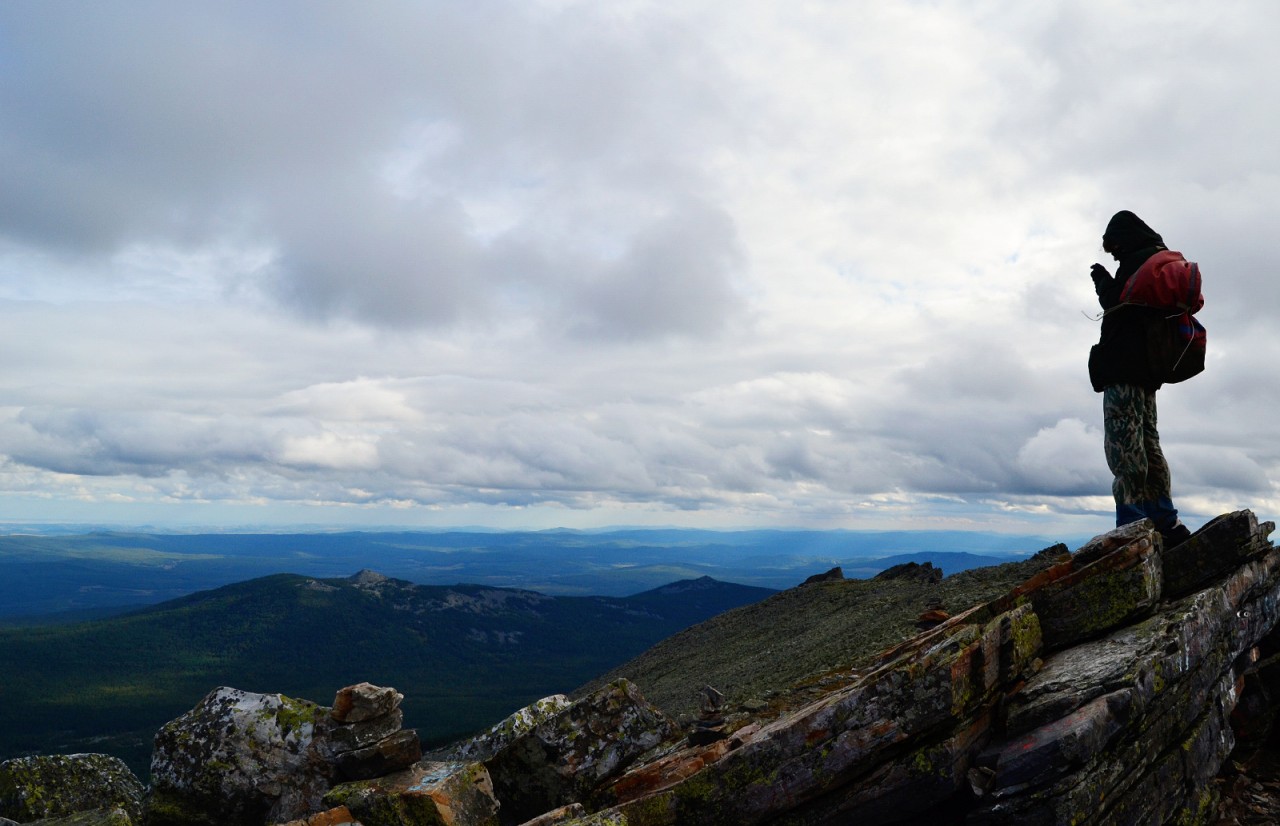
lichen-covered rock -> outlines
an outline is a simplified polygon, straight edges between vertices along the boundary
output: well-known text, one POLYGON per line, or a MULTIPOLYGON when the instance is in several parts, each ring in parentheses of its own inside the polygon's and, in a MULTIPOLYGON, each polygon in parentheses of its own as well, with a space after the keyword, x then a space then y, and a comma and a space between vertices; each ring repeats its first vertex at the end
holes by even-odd
POLYGON ((604 782, 623 773, 641 754, 663 742, 680 736, 676 724, 645 700, 633 683, 621 679, 581 699, 513 741, 486 762, 501 806, 503 823, 518 824, 551 810, 585 798, 604 782))
POLYGON ((276 694, 256 694, 222 686, 209 694, 190 712, 164 726, 156 736, 152 762, 152 798, 148 809, 152 826, 202 823, 252 826, 287 821, 322 809, 321 799, 330 786, 333 769, 314 746, 317 730, 330 717, 328 708, 276 694))
POLYGON ((1206 805, 1209 782, 1235 743, 1228 719, 1238 698, 1236 665, 1280 620, 1280 553, 1245 563, 1220 583, 1171 604, 1147 620, 1048 658, 1044 669, 1008 701, 1008 739, 995 742, 978 761, 991 771, 983 806, 970 817, 974 824, 1018 824, 1031 822, 1156 823, 1191 817, 1206 805))
MULTIPOLYGON (((595 826, 631 826, 631 822, 625 814, 617 811, 610 810, 579 816, 567 816, 545 822, 547 826, 595 826)), ((636 822, 638 826, 645 824, 643 820, 636 822)), ((528 826, 528 824, 521 824, 521 826, 528 826)))
POLYGON ((1049 569, 1034 580, 1027 593, 1040 619, 1046 649, 1059 649, 1094 637, 1150 614, 1161 599, 1163 576, 1158 536, 1149 521, 1144 520, 1095 540, 1083 548, 1069 561, 1049 569), (1118 542, 1124 542, 1118 549, 1113 546, 1118 542))
POLYGON ((558 826, 817 826, 935 822, 1024 826, 1031 824, 1201 824, 1209 822, 1214 793, 1211 780, 1234 746, 1231 718, 1249 669, 1264 661, 1258 650, 1280 650, 1280 556, 1266 538, 1274 527, 1242 512, 1212 523, 1172 554, 1173 570, 1165 570, 1165 550, 1147 522, 1106 533, 996 601, 967 610, 883 653, 873 665, 830 694, 710 748, 663 751, 581 800, 599 811, 581 816, 562 811, 543 820, 558 826), (1175 599, 1163 590, 1168 582, 1203 588, 1175 599), (1189 547, 1210 560, 1179 557, 1189 547))
POLYGON ((608 785, 594 796, 593 802, 612 805, 640 798, 657 791, 668 788, 680 781, 689 778, 725 756, 729 751, 738 748, 760 729, 759 723, 752 723, 719 740, 703 745, 691 745, 633 768, 608 785))
POLYGON ((723 758, 660 793, 619 805, 617 810, 631 820, 648 824, 720 824, 738 826, 774 821, 784 813, 795 813, 797 823, 881 822, 873 818, 889 809, 898 815, 922 811, 956 793, 966 781, 970 758, 990 727, 989 709, 999 700, 1002 685, 1025 676, 1033 667, 1040 641, 1037 617, 1028 604, 993 616, 989 606, 979 606, 893 650, 879 668, 850 686, 762 727, 723 758))
POLYGON ((363 683, 339 690, 333 709, 275 694, 256 694, 223 687, 206 696, 191 712, 167 724, 156 737, 152 763, 153 789, 148 811, 152 825, 204 823, 251 824, 293 821, 321 810, 323 795, 337 782, 375 777, 409 767, 421 757, 421 746, 415 731, 402 729, 401 695, 393 689, 363 683))
POLYGON ((466 762, 487 760, 516 739, 525 735, 537 726, 568 708, 572 701, 563 694, 556 694, 541 699, 519 710, 484 732, 467 741, 439 753, 439 760, 466 762))
POLYGON ((135 822, 140 821, 145 788, 122 761, 115 757, 99 754, 78 754, 16 758, 0 763, 0 815, 22 822, 73 815, 83 812, 120 810, 125 817, 135 822))
POLYGON ((497 826, 499 808, 487 770, 479 763, 422 762, 402 771, 379 778, 343 784, 334 787, 324 798, 326 805, 344 806, 365 826, 497 826))

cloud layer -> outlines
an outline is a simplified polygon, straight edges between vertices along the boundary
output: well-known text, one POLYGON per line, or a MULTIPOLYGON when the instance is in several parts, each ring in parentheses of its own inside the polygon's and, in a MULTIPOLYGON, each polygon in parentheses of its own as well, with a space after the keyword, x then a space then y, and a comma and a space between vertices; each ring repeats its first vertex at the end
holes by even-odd
POLYGON ((1267 378, 1280 354, 1271 316, 1280 294, 1263 255, 1280 203, 1274 41, 1280 10, 1264 0, 1229 0, 1210 16, 1196 3, 1008 2, 845 4, 580 2, 131 4, 128 9, 17 1, 0 8, 0 345, 0 518, 20 522, 33 513, 99 520, 549 524, 632 523, 951 526, 1084 531, 1106 527, 1111 504, 1100 442, 1101 410, 1083 369, 1097 331, 1088 270, 1111 212, 1133 208, 1206 271, 1207 374, 1161 393, 1162 430, 1180 505, 1194 519, 1241 506, 1273 512, 1280 469, 1270 418, 1280 392, 1267 378))

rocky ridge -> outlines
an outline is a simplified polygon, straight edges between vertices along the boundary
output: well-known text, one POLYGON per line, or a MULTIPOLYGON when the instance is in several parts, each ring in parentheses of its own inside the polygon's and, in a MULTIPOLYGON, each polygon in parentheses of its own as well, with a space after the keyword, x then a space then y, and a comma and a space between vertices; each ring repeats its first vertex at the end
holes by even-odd
MULTIPOLYGON (((717 726, 678 724, 622 678, 572 699, 556 697, 519 712, 484 736, 419 761, 396 717, 396 691, 364 685, 327 708, 286 698, 220 689, 156 736, 154 783, 141 818, 151 824, 483 824, 489 826, 677 826, 681 824, 1209 824, 1217 817, 1219 791, 1237 785, 1248 760, 1244 749, 1264 741, 1275 713, 1269 697, 1279 677, 1280 555, 1268 540, 1274 525, 1243 511, 1218 517, 1177 548, 1165 549, 1148 522, 1099 536, 1072 554, 1061 549, 1042 557, 1033 574, 1010 590, 951 615, 933 606, 929 627, 846 668, 829 669, 797 691, 723 709, 709 692, 717 726)), ((17 792, 11 762, 0 765, 0 816, 14 817, 17 792)), ((26 822, 54 823, 47 814, 26 810, 26 822)), ((101 816, 119 821, 118 805, 104 802, 101 816)))

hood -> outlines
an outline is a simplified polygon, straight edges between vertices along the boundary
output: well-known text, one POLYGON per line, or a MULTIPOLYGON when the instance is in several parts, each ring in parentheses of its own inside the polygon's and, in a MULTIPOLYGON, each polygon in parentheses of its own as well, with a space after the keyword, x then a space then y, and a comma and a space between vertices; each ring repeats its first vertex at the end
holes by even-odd
POLYGON ((1154 246, 1165 246, 1162 237, 1131 211, 1123 210, 1115 214, 1108 224, 1103 236, 1105 241, 1121 255, 1154 246))

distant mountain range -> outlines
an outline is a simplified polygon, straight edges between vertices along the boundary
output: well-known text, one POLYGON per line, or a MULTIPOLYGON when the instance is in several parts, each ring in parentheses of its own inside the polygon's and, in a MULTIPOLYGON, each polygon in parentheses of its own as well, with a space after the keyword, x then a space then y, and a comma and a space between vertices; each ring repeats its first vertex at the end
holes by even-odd
POLYGON ((701 578, 674 583, 629 597, 566 597, 478 585, 424 586, 366 571, 341 580, 281 573, 194 594, 128 614, 91 622, 0 627, 0 659, 5 673, 0 685, 0 760, 26 753, 104 752, 120 756, 145 777, 154 733, 163 724, 188 710, 209 691, 221 685, 330 703, 337 689, 364 680, 402 690, 407 719, 428 744, 445 742, 490 724, 537 698, 568 690, 642 652, 661 639, 736 606, 757 602, 774 591, 701 578))
POLYGON ((718 580, 775 589, 789 588, 811 575, 841 565, 848 577, 869 577, 900 561, 930 561, 948 574, 1024 557, 1054 542, 1045 538, 969 532, 744 531, 632 530, 613 531, 330 533, 288 534, 163 534, 102 532, 74 535, 0 535, 0 620, 62 615, 62 621, 89 619, 249 579, 285 572, 320 578, 342 577, 365 567, 420 584, 446 585, 461 582, 526 589, 552 595, 630 595, 677 580, 710 576, 718 580))

